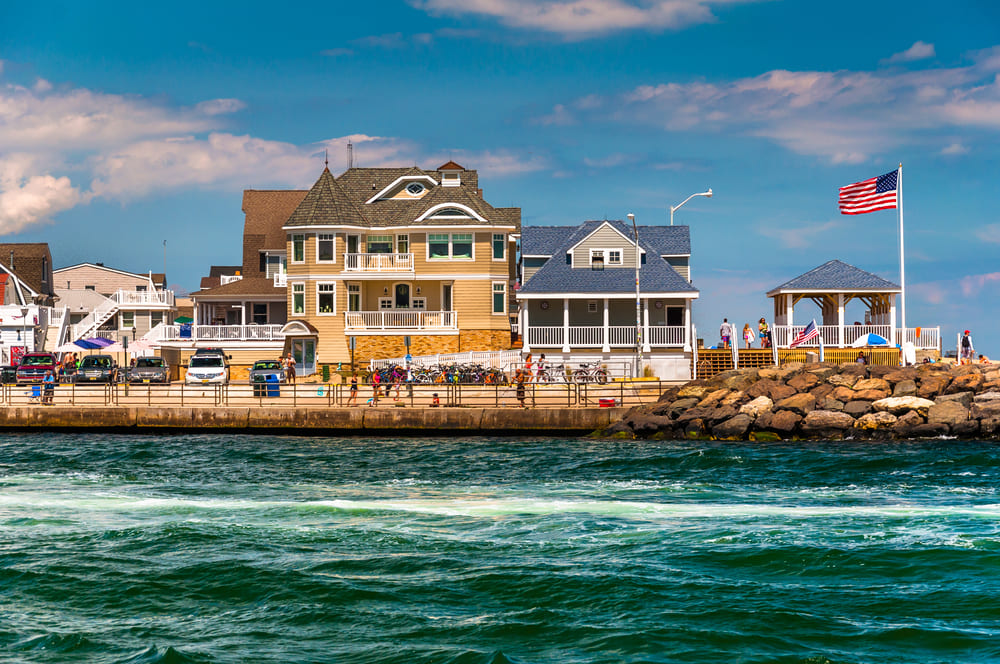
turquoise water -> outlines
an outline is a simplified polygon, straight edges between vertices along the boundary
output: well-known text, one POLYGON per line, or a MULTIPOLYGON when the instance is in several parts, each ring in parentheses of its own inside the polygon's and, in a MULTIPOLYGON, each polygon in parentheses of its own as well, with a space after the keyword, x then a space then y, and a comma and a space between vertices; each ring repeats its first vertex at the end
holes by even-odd
POLYGON ((890 444, 716 444, 697 442, 604 442, 552 439, 359 439, 191 435, 164 437, 45 434, 0 437, 0 660, 32 662, 442 662, 460 664, 515 662, 1000 662, 1000 446, 950 441, 890 444))

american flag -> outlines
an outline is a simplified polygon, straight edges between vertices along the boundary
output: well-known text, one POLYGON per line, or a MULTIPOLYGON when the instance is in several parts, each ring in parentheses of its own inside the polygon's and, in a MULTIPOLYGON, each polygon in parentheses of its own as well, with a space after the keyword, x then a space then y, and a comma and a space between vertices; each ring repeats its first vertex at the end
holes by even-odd
POLYGON ((814 338, 819 337, 819 332, 814 319, 796 337, 790 344, 790 348, 794 348, 814 338))
POLYGON ((839 206, 842 214, 862 214, 885 209, 897 208, 897 193, 898 171, 893 171, 886 174, 839 188, 839 206))

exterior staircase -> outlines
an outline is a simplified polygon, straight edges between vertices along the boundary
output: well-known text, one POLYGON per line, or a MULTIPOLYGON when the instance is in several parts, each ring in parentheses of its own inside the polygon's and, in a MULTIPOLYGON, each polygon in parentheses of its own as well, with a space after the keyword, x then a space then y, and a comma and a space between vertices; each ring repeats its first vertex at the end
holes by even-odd
POLYGON ((70 338, 74 341, 93 336, 101 326, 119 312, 126 305, 167 305, 172 308, 174 301, 174 291, 127 291, 119 289, 109 298, 96 307, 93 311, 78 323, 72 326, 70 338))

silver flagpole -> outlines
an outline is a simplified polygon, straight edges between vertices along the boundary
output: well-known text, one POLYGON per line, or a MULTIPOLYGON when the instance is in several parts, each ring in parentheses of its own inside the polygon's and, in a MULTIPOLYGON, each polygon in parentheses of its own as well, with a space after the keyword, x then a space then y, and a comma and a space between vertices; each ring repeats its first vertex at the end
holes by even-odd
POLYGON ((901 314, 902 342, 900 346, 906 341, 907 330, 906 325, 906 301, 905 278, 904 247, 903 197, 902 190, 902 164, 900 163, 898 169, 897 194, 900 240, 899 244, 900 248, 901 314))

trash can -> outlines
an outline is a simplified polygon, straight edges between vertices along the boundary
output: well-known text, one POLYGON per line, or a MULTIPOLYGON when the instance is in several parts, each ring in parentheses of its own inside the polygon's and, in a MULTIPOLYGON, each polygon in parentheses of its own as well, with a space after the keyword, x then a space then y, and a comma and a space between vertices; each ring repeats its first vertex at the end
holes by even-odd
POLYGON ((324 364, 322 367, 322 379, 324 383, 328 383, 330 380, 330 369, 329 365, 324 364))
POLYGON ((276 397, 280 396, 280 384, 276 375, 268 375, 266 382, 266 397, 276 397))
POLYGON ((266 395, 266 386, 264 382, 257 378, 254 379, 253 386, 253 396, 258 397, 262 397, 266 395))

